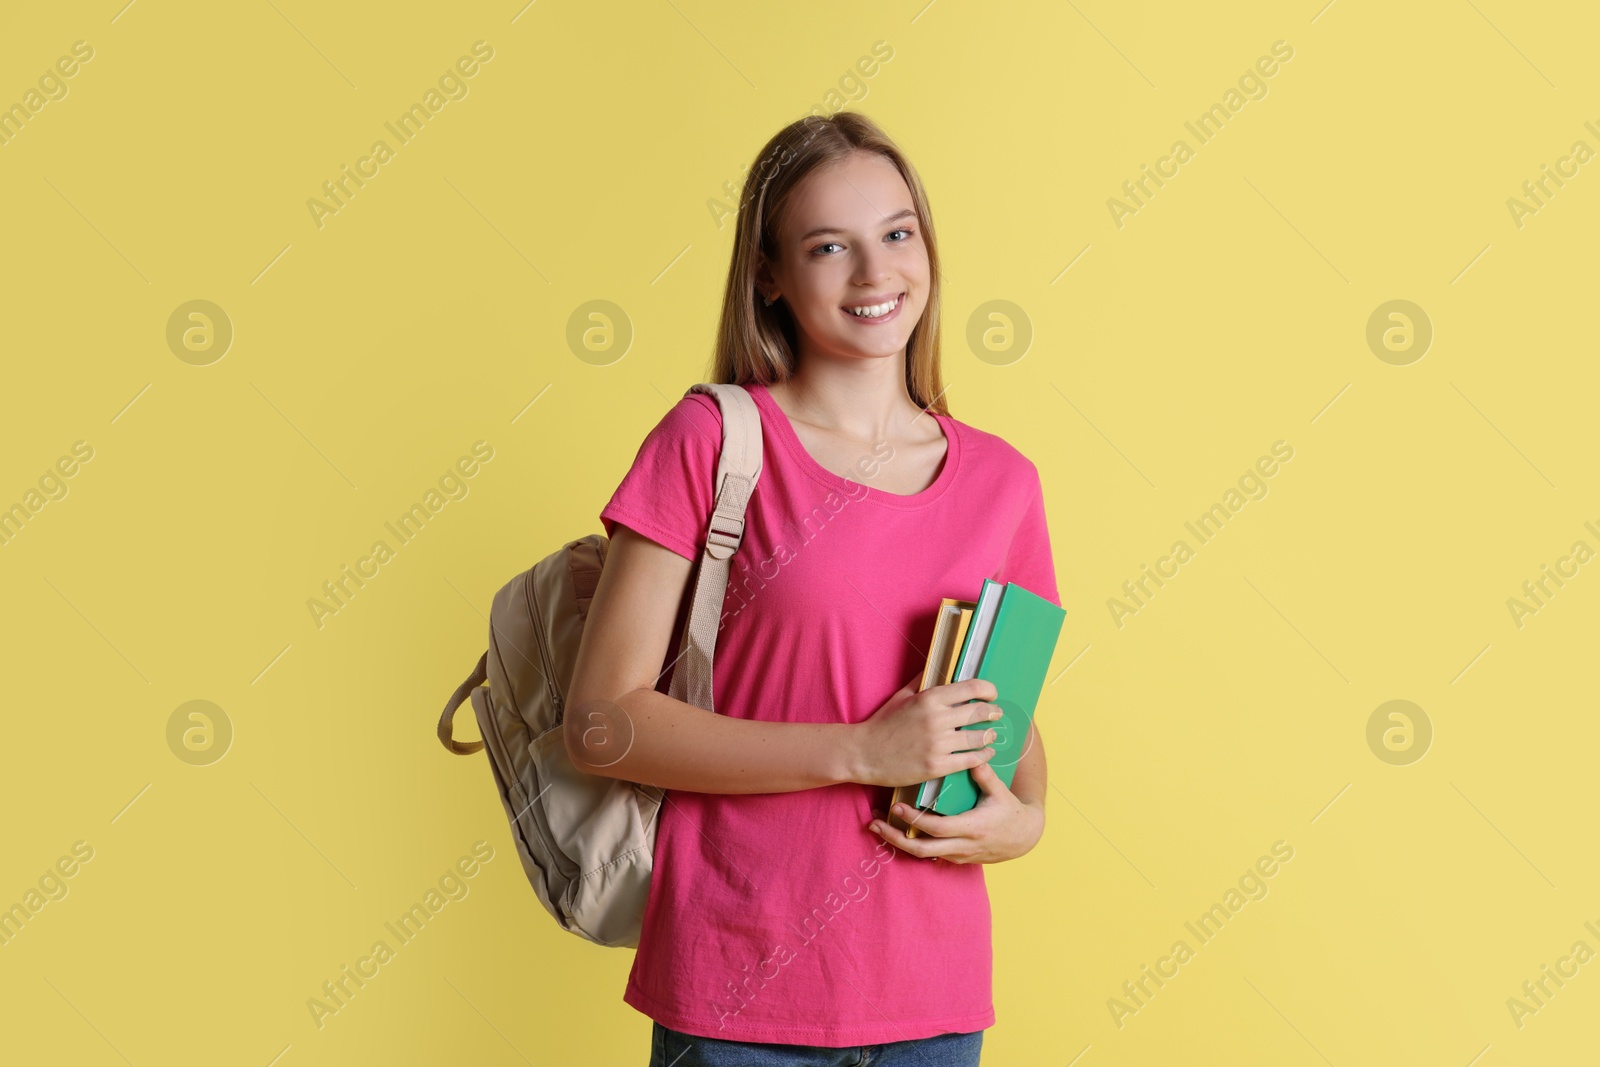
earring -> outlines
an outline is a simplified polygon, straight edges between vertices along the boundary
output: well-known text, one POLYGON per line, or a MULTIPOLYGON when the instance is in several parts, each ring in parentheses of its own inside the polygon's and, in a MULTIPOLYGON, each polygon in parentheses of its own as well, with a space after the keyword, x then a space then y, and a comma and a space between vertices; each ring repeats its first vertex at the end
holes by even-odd
POLYGON ((775 298, 771 297, 763 296, 763 302, 764 306, 771 306, 775 298))

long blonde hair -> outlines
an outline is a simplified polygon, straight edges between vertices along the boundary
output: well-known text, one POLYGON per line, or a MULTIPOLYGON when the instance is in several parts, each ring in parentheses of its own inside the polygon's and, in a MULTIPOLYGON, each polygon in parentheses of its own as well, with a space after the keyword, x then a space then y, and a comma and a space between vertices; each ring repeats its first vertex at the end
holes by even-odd
POLYGON ((764 306, 756 286, 761 261, 776 262, 778 254, 776 224, 794 188, 813 170, 837 162, 858 151, 877 153, 896 167, 910 191, 929 261, 930 285, 925 310, 906 343, 905 384, 911 400, 920 407, 948 416, 940 370, 940 276, 938 250, 927 197, 916 171, 889 137, 874 122, 858 113, 842 111, 826 118, 809 115, 781 129, 762 149, 743 186, 737 217, 735 239, 709 381, 733 384, 785 382, 794 372, 799 351, 795 323, 784 300, 764 306))

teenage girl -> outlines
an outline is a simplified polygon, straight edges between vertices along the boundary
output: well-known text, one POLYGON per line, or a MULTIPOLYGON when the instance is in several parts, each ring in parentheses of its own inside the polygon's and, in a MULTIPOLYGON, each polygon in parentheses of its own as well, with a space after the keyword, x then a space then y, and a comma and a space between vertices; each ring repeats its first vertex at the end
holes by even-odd
POLYGON ((1019 857, 1036 845, 1045 825, 1046 755, 1035 731, 1007 789, 988 762, 993 732, 957 728, 1000 717, 995 686, 977 679, 917 691, 940 598, 975 599, 984 578, 1013 582, 1059 604, 1039 477, 1034 464, 1002 439, 949 416, 939 355, 940 274, 929 204, 916 172, 878 126, 856 113, 794 122, 764 146, 745 184, 711 380, 745 387, 761 410, 765 459, 732 568, 713 660, 714 715, 667 695, 691 580, 707 534, 721 437, 720 405, 705 393, 683 396, 651 431, 600 518, 611 541, 571 681, 570 706, 609 706, 627 740, 568 715, 567 749, 580 770, 667 789, 660 811, 648 903, 624 1001, 654 1020, 651 1067, 843 1065, 974 1067, 993 1013, 991 919, 982 865, 1019 857), (885 822, 891 788, 969 769, 983 794, 977 808, 952 817, 904 812, 925 835, 909 838, 885 822))

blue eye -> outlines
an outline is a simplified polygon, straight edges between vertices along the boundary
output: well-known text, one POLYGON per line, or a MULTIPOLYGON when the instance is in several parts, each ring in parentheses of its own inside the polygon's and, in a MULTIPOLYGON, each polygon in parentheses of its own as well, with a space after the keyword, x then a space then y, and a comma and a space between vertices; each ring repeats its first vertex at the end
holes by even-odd
MULTIPOLYGON (((906 236, 890 243, 904 243, 915 235, 915 230, 908 228, 898 228, 887 235, 902 234, 906 236)), ((826 242, 811 249, 812 255, 827 255, 822 250, 826 248, 835 246, 842 247, 838 242, 826 242)))

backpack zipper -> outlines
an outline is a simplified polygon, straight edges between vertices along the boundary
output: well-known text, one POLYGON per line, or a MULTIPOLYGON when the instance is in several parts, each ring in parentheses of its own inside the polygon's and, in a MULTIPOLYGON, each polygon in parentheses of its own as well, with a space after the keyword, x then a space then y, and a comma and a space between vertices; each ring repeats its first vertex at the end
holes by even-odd
POLYGON ((554 679, 552 666, 549 661, 547 641, 545 631, 540 614, 533 575, 530 570, 525 583, 530 617, 537 635, 537 643, 547 687, 550 693, 555 710, 555 724, 564 722, 564 699, 554 679))

